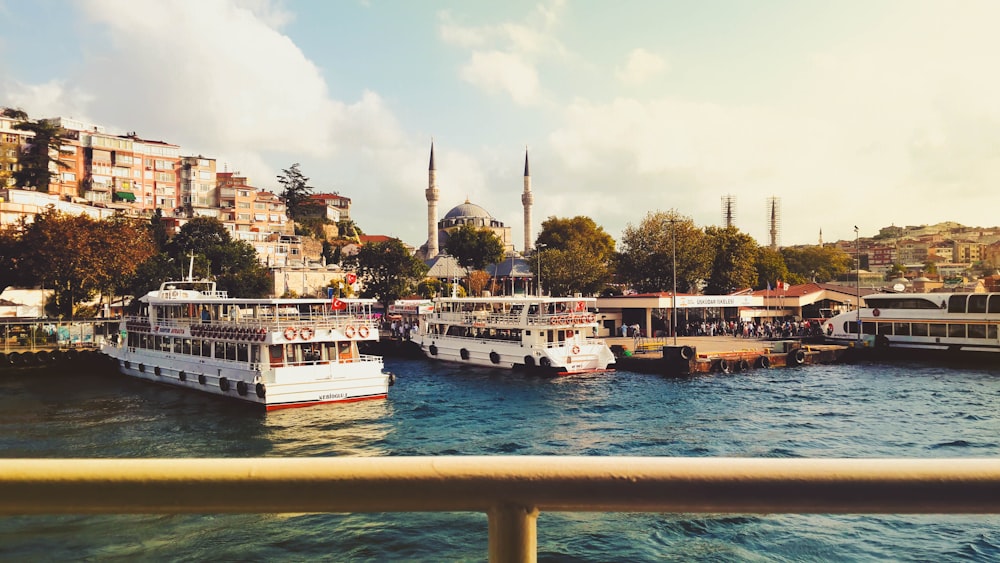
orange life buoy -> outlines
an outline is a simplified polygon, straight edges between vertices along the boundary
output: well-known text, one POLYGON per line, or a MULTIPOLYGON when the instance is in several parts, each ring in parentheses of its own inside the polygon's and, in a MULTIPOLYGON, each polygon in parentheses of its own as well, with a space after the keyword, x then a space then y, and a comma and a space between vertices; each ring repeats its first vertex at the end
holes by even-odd
POLYGON ((306 326, 301 329, 299 333, 303 340, 308 340, 312 338, 313 334, 313 328, 306 326))
POLYGON ((580 348, 578 345, 574 345, 572 349, 572 353, 575 354, 579 354, 580 350, 580 348))
POLYGON ((356 332, 354 327, 350 325, 349 325, 345 327, 344 332, 345 336, 349 339, 353 339, 355 336, 356 332))
POLYGON ((366 326, 361 326, 358 330, 358 334, 360 338, 367 338, 369 334, 369 328, 366 326))
POLYGON ((296 337, 297 330, 293 327, 287 327, 283 333, 285 339, 291 341, 296 337))

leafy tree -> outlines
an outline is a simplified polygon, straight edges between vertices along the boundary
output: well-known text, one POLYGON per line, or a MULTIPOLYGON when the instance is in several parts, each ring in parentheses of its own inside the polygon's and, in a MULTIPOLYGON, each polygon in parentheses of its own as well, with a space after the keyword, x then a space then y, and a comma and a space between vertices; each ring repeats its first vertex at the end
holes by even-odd
POLYGON ((622 249, 617 258, 617 269, 620 280, 640 293, 666 291, 673 289, 674 255, 673 251, 676 246, 677 284, 678 292, 691 292, 697 290, 699 282, 707 277, 710 271, 711 260, 704 232, 696 227, 691 219, 672 210, 668 212, 650 212, 638 226, 627 225, 622 238, 622 249))
POLYGON ((426 278, 418 283, 416 287, 415 293, 421 297, 430 299, 441 293, 444 284, 440 280, 432 278, 426 278))
POLYGON ((934 275, 938 273, 937 264, 933 261, 928 260, 923 266, 924 273, 928 275, 934 275))
POLYGON ((446 244, 446 252, 454 256, 460 265, 471 270, 483 270, 486 265, 499 263, 503 258, 504 254, 503 243, 493 231, 485 228, 480 228, 466 224, 451 233, 446 244))
POLYGON ((760 247, 755 265, 757 280, 754 287, 757 289, 765 289, 770 283, 772 288, 777 280, 786 280, 791 283, 788 270, 783 257, 779 251, 766 247, 760 247))
MULTIPOLYGON (((196 272, 201 271, 201 275, 215 280, 219 289, 226 291, 231 295, 242 297, 263 297, 269 295, 273 286, 273 281, 267 268, 260 263, 255 249, 247 241, 233 240, 229 232, 219 220, 211 217, 196 217, 187 222, 170 241, 167 246, 167 253, 174 263, 183 266, 188 264, 190 254, 201 256, 203 260, 195 260, 196 272)), ((149 290, 154 289, 164 280, 152 280, 149 290)))
POLYGON ((125 294, 136 272, 138 265, 152 257, 156 251, 152 232, 136 220, 117 214, 98 224, 94 234, 95 244, 101 249, 100 253, 101 259, 94 264, 96 281, 96 286, 109 303, 113 302, 115 296, 125 294))
POLYGON ((852 257, 842 250, 833 246, 811 246, 787 247, 780 249, 789 273, 789 281, 795 283, 806 280, 813 279, 821 283, 827 282, 853 269, 853 262, 852 257))
POLYGON ((55 122, 48 120, 31 121, 23 111, 9 109, 4 111, 6 116, 21 120, 13 125, 13 129, 33 133, 32 137, 26 146, 22 147, 18 160, 19 167, 12 175, 16 186, 25 189, 34 189, 41 192, 48 192, 50 184, 56 173, 52 169, 69 168, 68 164, 60 160, 57 156, 66 154, 62 149, 64 138, 63 131, 55 122))
POLYGON ((310 198, 314 188, 308 185, 309 179, 302 174, 299 168, 299 163, 294 163, 290 168, 282 170, 282 174, 276 177, 283 188, 281 195, 285 203, 287 216, 293 220, 297 220, 308 215, 314 211, 317 205, 311 202, 310 198))
POLYGON ((97 236, 97 222, 86 215, 66 215, 50 207, 37 215, 32 222, 22 221, 22 258, 18 267, 26 282, 54 289, 53 301, 50 305, 53 314, 72 318, 76 301, 88 299, 94 295, 98 286, 97 265, 102 259, 97 236))
POLYGON ((705 294, 726 295, 738 290, 752 287, 757 280, 757 274, 755 265, 759 249, 757 242, 749 235, 741 232, 735 227, 718 227, 710 226, 705 229, 708 245, 713 258, 705 290, 705 294))
POLYGON ((906 270, 905 266, 899 263, 894 263, 887 272, 885 277, 886 281, 905 276, 906 270))
POLYGON ((605 287, 612 277, 612 266, 615 256, 613 239, 589 217, 578 216, 570 219, 550 218, 543 222, 541 232, 535 242, 541 255, 528 262, 532 271, 538 277, 538 267, 542 268, 541 281, 552 295, 593 294, 605 287))
POLYGON ((481 296, 491 278, 489 274, 482 270, 476 270, 469 273, 469 287, 472 294, 477 296, 481 296))
POLYGON ((369 243, 362 246, 356 257, 359 274, 364 282, 363 297, 370 297, 378 299, 386 309, 393 302, 403 296, 413 293, 413 288, 424 276, 429 268, 409 252, 400 240, 392 239, 385 242, 369 243))
POLYGON ((169 241, 169 236, 166 229, 166 224, 163 219, 162 211, 160 208, 156 208, 150 220, 149 229, 155 248, 159 251, 164 251, 169 241))
POLYGON ((22 254, 21 235, 20 229, 16 225, 0 226, 0 294, 8 287, 19 284, 19 272, 18 265, 22 254))

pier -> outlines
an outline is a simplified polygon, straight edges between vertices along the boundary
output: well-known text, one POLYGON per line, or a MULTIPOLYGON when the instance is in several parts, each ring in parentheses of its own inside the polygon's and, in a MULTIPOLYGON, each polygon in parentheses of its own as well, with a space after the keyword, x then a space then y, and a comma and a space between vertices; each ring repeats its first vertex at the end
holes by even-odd
POLYGON ((728 336, 699 336, 695 337, 679 337, 675 339, 671 337, 649 338, 614 337, 605 339, 616 355, 616 368, 643 373, 653 373, 665 375, 679 375, 744 372, 756 369, 765 369, 837 362, 842 360, 848 349, 846 346, 807 343, 799 340, 775 340, 751 339, 728 336))

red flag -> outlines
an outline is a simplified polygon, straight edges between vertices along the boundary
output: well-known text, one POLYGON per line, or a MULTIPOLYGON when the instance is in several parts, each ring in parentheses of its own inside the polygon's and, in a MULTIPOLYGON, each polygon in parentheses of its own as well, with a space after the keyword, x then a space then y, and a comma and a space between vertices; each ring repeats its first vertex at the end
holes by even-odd
POLYGON ((355 273, 347 273, 345 277, 346 279, 346 283, 349 285, 353 285, 356 281, 357 277, 355 273))
POLYGON ((586 308, 585 302, 581 301, 578 301, 576 305, 576 312, 580 312, 585 310, 586 308))
POLYGON ((333 297, 331 304, 331 310, 346 310, 347 306, 347 303, 343 301, 336 297, 333 297))

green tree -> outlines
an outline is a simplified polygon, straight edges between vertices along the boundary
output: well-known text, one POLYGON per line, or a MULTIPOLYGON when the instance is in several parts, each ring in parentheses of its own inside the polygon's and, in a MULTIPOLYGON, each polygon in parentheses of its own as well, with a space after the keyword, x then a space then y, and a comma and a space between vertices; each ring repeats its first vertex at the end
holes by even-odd
POLYGON ((536 240, 536 247, 540 249, 540 260, 529 260, 529 266, 535 275, 539 276, 538 267, 542 268, 540 279, 548 292, 554 295, 571 295, 577 293, 592 295, 604 288, 612 278, 612 267, 615 256, 615 241, 589 217, 578 216, 567 219, 552 217, 543 222, 541 231, 536 240))
POLYGON ((853 269, 853 258, 842 250, 833 246, 824 246, 808 245, 810 246, 788 247, 782 248, 781 252, 789 273, 789 281, 793 283, 800 283, 806 280, 814 279, 818 282, 823 283, 835 279, 838 275, 846 273, 853 269))
POLYGON ((899 263, 894 263, 887 272, 885 277, 886 281, 905 276, 906 270, 905 266, 899 263))
POLYGON ((21 235, 20 228, 16 225, 9 225, 5 226, 0 226, 0 294, 8 287, 14 286, 19 283, 19 269, 18 267, 22 252, 21 235))
POLYGON ((754 287, 757 289, 765 289, 770 283, 773 288, 777 280, 785 280, 792 282, 789 277, 789 273, 783 257, 779 251, 767 247, 763 247, 759 249, 755 266, 757 277, 756 283, 754 287))
MULTIPOLYGON (((273 286, 273 281, 267 268, 260 263, 255 249, 247 241, 233 240, 225 226, 217 219, 209 217, 196 217, 187 222, 170 241, 167 245, 167 254, 178 265, 185 266, 192 254, 199 256, 203 259, 195 261, 196 276, 204 276, 216 281, 218 289, 226 291, 231 295, 242 297, 263 297, 269 295, 273 286)), ((147 291, 157 288, 162 280, 151 280, 147 291)))
POLYGON ((149 229, 151 238, 157 251, 160 252, 164 251, 169 241, 169 237, 163 217, 161 208, 156 208, 150 220, 149 229))
POLYGON ((638 226, 627 225, 622 236, 622 249, 617 258, 617 271, 620 281, 629 285, 639 293, 671 291, 673 287, 674 257, 673 250, 676 246, 677 284, 678 292, 691 292, 697 290, 699 282, 709 276, 711 260, 704 232, 695 226, 691 219, 672 210, 668 212, 649 212, 638 226))
POLYGON ((413 293, 413 288, 427 273, 428 267, 409 252, 400 240, 392 239, 385 242, 363 244, 356 257, 358 271, 364 285, 362 296, 377 299, 387 309, 390 304, 401 297, 413 293))
POLYGON ((494 232, 486 228, 479 228, 465 223, 458 229, 451 232, 445 247, 446 252, 454 256, 460 265, 471 270, 483 270, 488 264, 495 264, 501 261, 504 255, 503 243, 494 232))
POLYGON ((52 314, 72 318, 76 302, 91 298, 98 288, 98 264, 103 258, 100 253, 97 221, 86 215, 66 215, 51 207, 37 214, 30 223, 22 220, 22 258, 19 264, 19 269, 26 283, 53 289, 53 302, 49 304, 52 314))
POLYGON ((309 178, 304 176, 299 168, 299 163, 294 163, 290 168, 282 170, 282 174, 276 177, 283 188, 281 195, 285 203, 287 216, 293 220, 297 220, 310 214, 314 211, 317 205, 309 200, 314 188, 308 185, 309 178))
POLYGON ((30 120, 24 111, 8 109, 3 113, 7 116, 20 120, 13 125, 13 129, 31 133, 32 137, 26 145, 22 147, 18 160, 18 168, 12 175, 16 186, 23 189, 32 189, 42 192, 48 192, 51 181, 56 174, 55 170, 68 168, 70 167, 58 157, 67 154, 62 149, 64 138, 63 130, 53 120, 30 120))
POLYGON ((117 214, 98 223, 94 236, 95 243, 100 249, 100 260, 94 263, 95 273, 95 283, 102 296, 107 299, 109 306, 114 300, 115 296, 125 294, 135 275, 138 265, 152 257, 156 252, 153 236, 149 229, 135 219, 117 214))
POLYGON ((705 230, 708 247, 713 257, 705 291, 706 294, 719 295, 726 295, 742 289, 751 288, 757 280, 757 274, 755 266, 759 249, 757 242, 750 236, 741 232, 734 226, 724 227, 709 226, 705 230))
POLYGON ((432 298, 436 296, 441 292, 444 285, 440 280, 432 278, 426 278, 419 282, 416 287, 415 293, 421 297, 426 298, 432 298))

